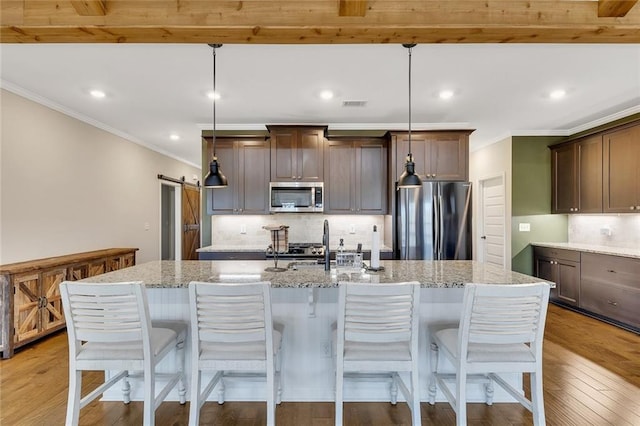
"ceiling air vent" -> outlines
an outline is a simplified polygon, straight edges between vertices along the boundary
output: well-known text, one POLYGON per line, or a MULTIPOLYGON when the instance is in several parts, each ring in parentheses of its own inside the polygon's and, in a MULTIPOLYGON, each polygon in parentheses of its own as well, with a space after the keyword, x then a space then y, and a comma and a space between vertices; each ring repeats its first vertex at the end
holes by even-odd
POLYGON ((367 101, 363 100, 344 100, 342 104, 343 107, 365 107, 367 103, 367 101))

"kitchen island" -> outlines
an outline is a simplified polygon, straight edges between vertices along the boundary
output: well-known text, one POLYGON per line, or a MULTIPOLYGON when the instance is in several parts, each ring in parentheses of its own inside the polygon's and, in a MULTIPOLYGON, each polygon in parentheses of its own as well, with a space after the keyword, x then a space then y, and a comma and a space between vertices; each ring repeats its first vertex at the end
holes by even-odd
MULTIPOLYGON (((325 272, 322 266, 302 262, 283 272, 268 272, 264 269, 273 265, 273 261, 154 261, 84 280, 94 282, 144 281, 147 287, 151 319, 189 320, 188 285, 190 281, 234 282, 271 281, 274 320, 285 325, 283 340, 283 401, 332 401, 334 397, 334 378, 332 356, 332 326, 337 317, 338 281, 381 283, 407 281, 419 281, 422 287, 420 309, 420 375, 422 399, 426 400, 428 375, 431 370, 428 362, 427 325, 434 323, 457 323, 461 308, 465 283, 511 284, 539 282, 540 279, 473 261, 380 261, 385 271, 375 272, 358 269, 334 268, 325 272)), ((345 400, 370 401, 388 401, 388 384, 377 382, 346 382, 345 387, 345 400)), ((226 391, 226 400, 263 400, 264 387, 247 381, 230 381, 226 391)), ((479 385, 469 385, 469 401, 482 401, 484 393, 479 385)), ((142 399, 140 386, 132 382, 132 399, 142 399)), ((105 394, 105 399, 119 400, 122 394, 116 389, 105 394)), ((507 395, 499 392, 496 387, 495 402, 512 401, 507 395)), ((160 368, 172 371, 175 360, 169 357, 160 368)), ((513 376, 505 378, 521 388, 521 377, 513 376)), ((186 371, 190 372, 190 344, 187 344, 186 371)), ((288 262, 280 262, 281 266, 287 266, 288 262)), ((439 393, 437 400, 445 400, 439 393)), ((216 399, 215 391, 210 398, 216 399)))

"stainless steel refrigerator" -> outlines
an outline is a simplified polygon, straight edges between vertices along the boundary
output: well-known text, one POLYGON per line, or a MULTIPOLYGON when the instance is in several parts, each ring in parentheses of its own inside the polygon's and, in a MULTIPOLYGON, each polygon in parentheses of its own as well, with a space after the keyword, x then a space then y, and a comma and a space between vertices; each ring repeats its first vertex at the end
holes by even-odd
POLYGON ((395 239, 394 244, 395 257, 399 259, 448 260, 468 260, 472 259, 471 234, 471 182, 433 182, 425 181, 420 189, 399 188, 396 195, 395 239))

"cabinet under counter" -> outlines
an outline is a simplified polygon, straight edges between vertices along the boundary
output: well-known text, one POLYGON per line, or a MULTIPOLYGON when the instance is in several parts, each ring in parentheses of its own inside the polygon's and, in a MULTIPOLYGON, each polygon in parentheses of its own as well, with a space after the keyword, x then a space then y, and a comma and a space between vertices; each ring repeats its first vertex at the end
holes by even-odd
POLYGON ((534 250, 534 274, 540 278, 555 281, 557 285, 552 291, 551 301, 558 304, 638 333, 640 332, 640 250, 636 249, 569 243, 532 243, 534 250))
POLYGON ((635 259, 589 253, 582 253, 580 290, 581 294, 581 302, 580 307, 591 312, 613 319, 640 329, 640 259, 635 259))

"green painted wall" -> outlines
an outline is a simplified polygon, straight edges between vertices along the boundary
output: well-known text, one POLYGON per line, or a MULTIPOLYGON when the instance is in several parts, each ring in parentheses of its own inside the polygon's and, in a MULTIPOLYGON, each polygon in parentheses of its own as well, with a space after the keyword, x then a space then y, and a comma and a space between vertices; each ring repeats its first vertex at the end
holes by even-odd
POLYGON ((512 239, 511 243, 512 253, 512 270, 531 275, 533 271, 533 252, 530 242, 566 242, 568 237, 567 220, 567 215, 551 215, 551 156, 548 146, 566 139, 566 137, 512 137, 512 239), (528 223, 531 231, 525 232, 519 231, 519 223, 528 223))

